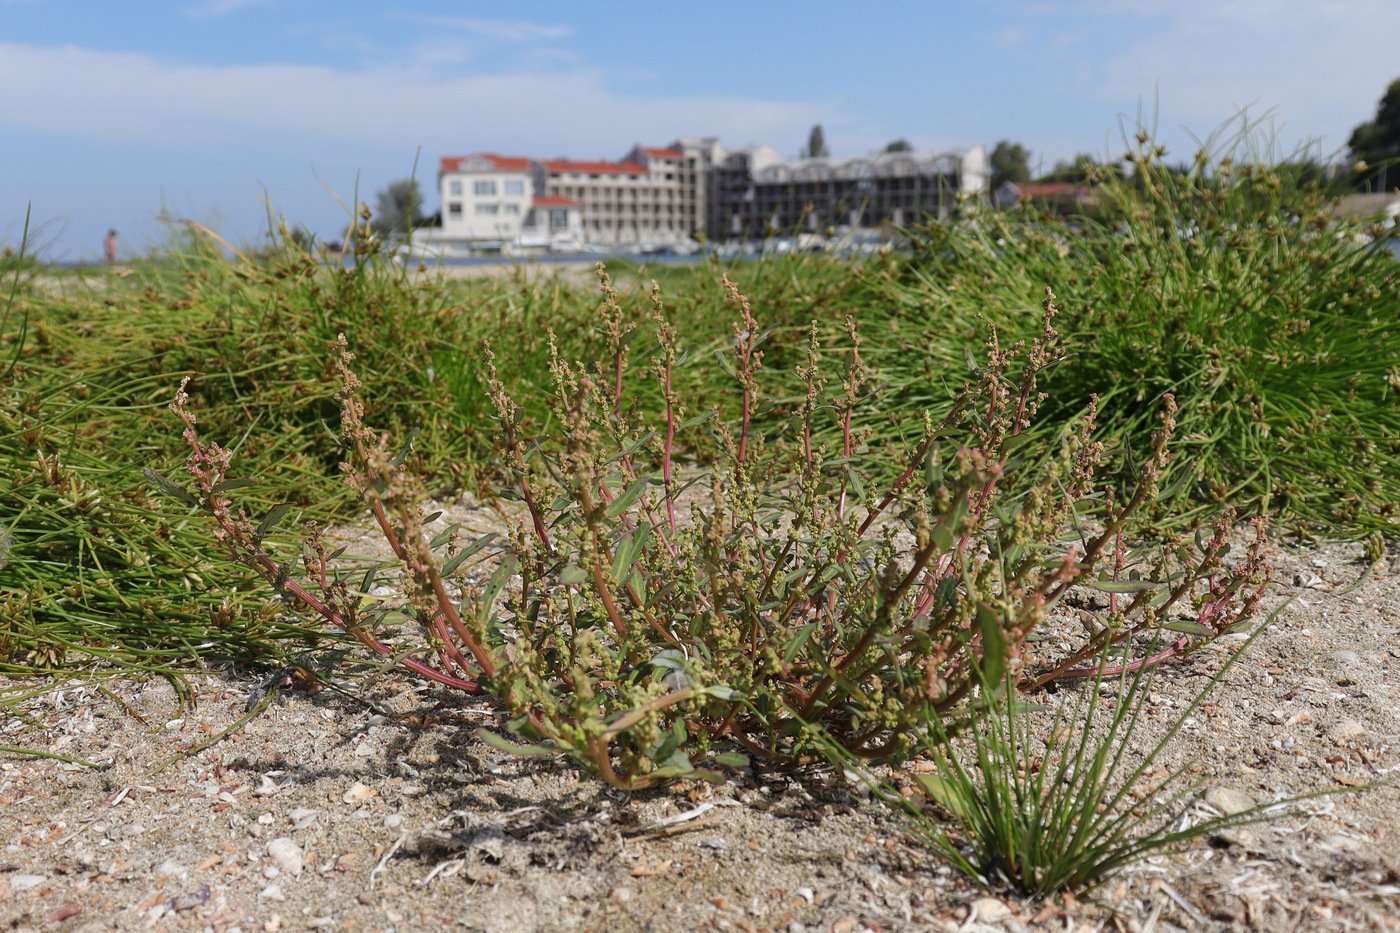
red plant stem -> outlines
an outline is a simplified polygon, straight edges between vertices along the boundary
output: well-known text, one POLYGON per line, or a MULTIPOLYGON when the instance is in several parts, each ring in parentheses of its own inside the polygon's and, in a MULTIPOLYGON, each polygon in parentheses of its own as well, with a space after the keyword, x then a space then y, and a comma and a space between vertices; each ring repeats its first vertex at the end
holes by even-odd
MULTIPOLYGON (((430 554, 420 554, 417 559, 424 565, 424 571, 437 603, 454 631, 471 652, 483 674, 488 677, 494 677, 495 665, 490 654, 465 627, 454 607, 430 554)), ((369 496, 372 510, 386 537, 399 560, 407 566, 411 562, 408 552, 395 531, 379 496, 369 496)), ((401 510, 410 507, 405 503, 400 505, 401 510)))
MULTIPOLYGON (((321 616, 342 630, 347 631, 368 648, 381 655, 394 656, 394 651, 367 633, 349 626, 344 617, 295 581, 287 580, 282 583, 283 587, 321 616)), ((436 682, 472 693, 480 692, 480 686, 477 682, 463 679, 441 672, 413 658, 403 657, 398 660, 404 666, 436 682)), ((256 562, 255 569, 263 579, 275 585, 280 577, 280 568, 267 555, 253 550, 250 555, 256 562)), ((241 546, 249 550, 238 536, 241 546)))
POLYGON ((1188 636, 1182 635, 1175 643, 1152 656, 1140 659, 1125 665, 1110 667, 1075 668, 1058 672, 1055 679, 1080 678, 1099 675, 1112 676, 1128 673, 1159 663, 1182 652, 1190 642, 1188 636))

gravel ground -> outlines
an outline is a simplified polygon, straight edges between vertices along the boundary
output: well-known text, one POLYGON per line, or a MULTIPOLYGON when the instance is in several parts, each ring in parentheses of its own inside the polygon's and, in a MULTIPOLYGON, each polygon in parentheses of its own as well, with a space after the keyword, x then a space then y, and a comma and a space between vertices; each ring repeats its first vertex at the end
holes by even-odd
MULTIPOLYGON (((631 931, 715 930, 844 933, 896 930, 1021 931, 1400 930, 1400 793, 1394 781, 1400 765, 1400 575, 1392 562, 1368 571, 1357 547, 1275 545, 1271 548, 1278 584, 1267 609, 1294 598, 1168 750, 1163 765, 1194 759, 1207 790, 1194 815, 1316 790, 1383 782, 1381 787, 1311 801, 1302 816, 1250 827, 1135 866, 1096 891, 1096 901, 1027 901, 970 886, 908 835, 901 823, 835 774, 741 774, 719 787, 687 782, 633 796, 611 791, 562 760, 514 760, 475 740, 474 730, 500 722, 481 701, 442 693, 394 670, 311 693, 286 683, 265 711, 211 744, 250 710, 261 681, 244 671, 192 675, 190 701, 168 680, 104 675, 25 698, 22 716, 0 723, 0 744, 88 761, 96 766, 0 752, 0 928, 19 930, 344 930, 631 931)), ((1227 656, 1223 645, 1163 671, 1152 687, 1153 721, 1168 723, 1227 656)), ((466 502, 445 518, 490 531, 490 517, 466 502)), ((42 685, 14 680, 1 688, 23 694, 42 685)))

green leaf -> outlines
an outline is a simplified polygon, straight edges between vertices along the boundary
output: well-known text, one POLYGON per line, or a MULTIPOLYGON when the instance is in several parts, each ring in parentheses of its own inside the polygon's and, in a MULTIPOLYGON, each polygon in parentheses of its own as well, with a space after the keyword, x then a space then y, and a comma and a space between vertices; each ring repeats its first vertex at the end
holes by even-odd
POLYGON ((438 510, 423 518, 423 524, 430 524, 442 516, 443 512, 438 510))
POLYGON ((1093 581, 1087 581, 1083 584, 1101 592, 1122 594, 1135 593, 1157 588, 1161 585, 1152 581, 1134 580, 1097 580, 1093 581))
POLYGON ((967 819, 966 803, 956 784, 939 775, 927 773, 917 773, 912 776, 921 787, 927 797, 940 805, 960 819, 967 819))
POLYGON ((738 753, 727 752, 713 755, 712 760, 717 764, 725 767, 737 769, 748 767, 750 763, 750 759, 746 756, 738 753))
POLYGON ((857 501, 864 502, 867 498, 865 486, 858 473, 854 471, 849 471, 847 477, 850 487, 855 496, 857 501))
POLYGON ((709 421, 715 416, 715 411, 708 411, 688 419, 678 426, 678 430, 684 430, 709 421))
POLYGON ((294 507, 296 503, 284 502, 273 506, 265 515, 255 532, 257 538, 265 537, 294 507))
POLYGON ((589 580, 591 576, 584 568, 573 564, 568 564, 563 567, 559 573, 560 582, 564 585, 577 585, 589 580))
POLYGON ((715 684, 703 689, 700 693, 724 701, 736 701, 742 698, 742 694, 738 691, 728 686, 720 684, 715 684))
POLYGON ((640 498, 651 480, 649 476, 642 476, 631 483, 624 493, 608 505, 604 515, 609 518, 615 518, 623 513, 640 498))
POLYGON ((493 574, 482 596, 480 607, 483 612, 488 612, 495 603, 510 577, 518 571, 520 566, 518 560, 511 555, 502 560, 497 569, 493 574))
POLYGON ((459 526, 453 525, 434 536, 430 543, 430 548, 437 548, 447 543, 456 532, 459 526))
POLYGON ((719 365, 729 377, 737 379, 737 372, 731 359, 727 351, 718 349, 713 352, 719 365))
POLYGON ((496 538, 496 533, 486 533, 470 545, 454 554, 443 566, 442 575, 447 576, 451 574, 467 559, 480 551, 496 538))
POLYGON ((816 627, 816 622, 811 622, 800 627, 786 647, 783 656, 783 664, 789 664, 796 657, 812 634, 816 627))
POLYGON ((399 450, 391 462, 392 466, 396 468, 403 465, 412 453, 414 443, 421 432, 420 428, 413 428, 409 432, 399 450))
POLYGON ((510 741, 484 728, 480 728, 475 731, 476 738, 490 746, 499 750, 518 757, 540 757, 555 756, 560 754, 560 749, 541 745, 529 744, 518 744, 510 741))
POLYGON ((687 664, 687 660, 683 652, 678 649, 668 648, 659 652, 651 658, 651 665, 671 670, 684 670, 687 664))
POLYGON ((143 474, 148 483, 166 494, 171 495, 190 505, 199 505, 199 500, 185 488, 169 480, 151 468, 143 468, 143 474))
POLYGON ((1164 630, 1191 635, 1210 636, 1215 634, 1215 630, 1201 623, 1185 620, 1178 620, 1166 623, 1160 627, 1164 630))

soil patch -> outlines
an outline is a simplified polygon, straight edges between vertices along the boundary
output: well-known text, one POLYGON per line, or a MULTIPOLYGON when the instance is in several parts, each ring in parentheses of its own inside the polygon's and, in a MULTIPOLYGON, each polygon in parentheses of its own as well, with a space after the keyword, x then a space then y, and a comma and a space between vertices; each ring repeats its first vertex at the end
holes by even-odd
MULTIPOLYGON (((1400 577, 1392 563, 1370 571, 1354 545, 1271 546, 1277 581, 1264 612, 1289 603, 1172 745, 1163 764, 1192 759, 1210 790, 1185 817, 1197 818, 1244 796, 1258 803, 1324 788, 1386 782, 1376 789, 1310 801, 1303 816, 1248 828, 1136 866, 1097 891, 1097 903, 1024 901, 979 889, 952 873, 844 776, 827 770, 792 776, 753 770, 718 786, 685 782, 633 796, 614 792, 562 760, 515 760, 477 741, 473 732, 501 721, 488 704, 417 682, 397 669, 355 678, 334 676, 337 689, 301 693, 290 674, 267 709, 207 748, 199 748, 243 718, 268 686, 267 678, 224 671, 191 677, 195 703, 166 680, 100 676, 24 700, 23 715, 4 722, 0 743, 81 760, 98 766, 0 752, 0 926, 7 929, 280 931, 305 929, 550 931, 717 930, 768 931, 1007 930, 1400 930, 1400 834, 1395 829, 1400 698, 1400 577)), ((1163 670, 1153 686, 1154 717, 1168 723, 1228 654, 1223 644, 1163 670)), ((501 529, 491 512, 461 501, 444 518, 482 532, 501 529)), ((40 686, 12 680, 5 689, 22 691, 40 686)))

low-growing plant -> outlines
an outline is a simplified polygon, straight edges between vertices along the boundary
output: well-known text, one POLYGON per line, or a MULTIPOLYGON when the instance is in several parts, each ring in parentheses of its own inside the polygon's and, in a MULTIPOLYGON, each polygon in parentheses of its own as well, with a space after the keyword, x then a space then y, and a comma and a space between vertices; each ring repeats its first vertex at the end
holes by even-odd
MULTIPOLYGON (((1163 730, 1151 723, 1156 706, 1151 697, 1158 668, 1144 665, 1130 671, 1106 652, 1097 657, 1092 679, 1046 700, 1053 713, 1021 700, 1012 681, 981 682, 976 702, 955 717, 937 716, 928 733, 928 745, 935 770, 912 775, 939 815, 931 815, 918 801, 865 773, 861 776, 878 795, 906 816, 913 831, 959 870, 985 887, 1007 887, 1030 897, 1090 891, 1122 869, 1151 855, 1169 852, 1228 829, 1274 819, 1296 812, 1298 802, 1338 790, 1260 804, 1240 811, 1194 819, 1187 813, 1204 783, 1189 760, 1163 767, 1164 752, 1265 627, 1261 625, 1198 690, 1163 730)), ((848 768, 861 768, 832 744, 833 759, 848 768)))
POLYGON ((416 622, 427 644, 407 646, 382 630, 388 606, 361 602, 372 580, 336 570, 318 535, 309 536, 298 569, 264 544, 277 512, 258 522, 234 505, 228 493, 253 481, 230 478, 230 452, 200 438, 183 386, 173 407, 184 421, 193 489, 157 482, 206 511, 226 552, 306 611, 441 684, 489 694, 514 715, 508 729, 523 745, 487 733, 487 740, 524 754, 569 754, 614 786, 637 788, 680 776, 710 776, 697 762, 738 763, 729 746, 782 767, 817 760, 824 753, 808 722, 853 756, 899 761, 922 748, 930 725, 962 703, 980 680, 1034 684, 1086 674, 1083 660, 1116 645, 1128 670, 1178 655, 1248 623, 1267 577, 1256 541, 1243 561, 1226 567, 1228 514, 1210 532, 1150 550, 1133 546, 1139 515, 1157 494, 1173 430, 1170 400, 1130 495, 1121 502, 1095 484, 1102 453, 1091 414, 1061 438, 1058 452, 1010 495, 1007 479, 1027 461, 1018 448, 1044 399, 1038 388, 1044 371, 1059 360, 1051 294, 1035 339, 1004 348, 992 332, 986 356, 940 423, 924 418, 894 481, 879 488, 858 417, 872 381, 856 322, 848 320, 844 362, 830 372, 814 325, 798 375, 806 391, 782 440, 758 431, 764 334, 745 296, 725 280, 737 317, 720 364, 731 373, 740 416, 733 422, 687 411, 674 377, 688 357, 656 291, 647 330, 627 318, 603 273, 602 325, 609 355, 591 365, 552 359, 554 437, 529 437, 487 351, 488 377, 517 526, 488 585, 473 581, 468 563, 493 542, 462 542, 452 530, 428 540, 405 452, 367 425, 347 340, 337 343, 346 479, 367 505, 403 566, 401 614, 416 622), (1031 639, 1051 611, 1077 586, 1107 592, 1107 609, 1084 613, 1079 641, 1052 658, 1031 639), (689 470, 680 455, 695 432, 706 432, 721 461, 706 471, 689 470), (653 381, 663 410, 647 419, 630 404, 629 383, 638 376, 653 381), (1176 638, 1168 648, 1140 657, 1128 650, 1143 633, 1165 632, 1176 638), (840 440, 829 450, 814 439, 829 423, 840 440), (1079 521, 1090 503, 1100 524, 1092 528, 1079 521))

